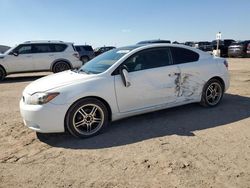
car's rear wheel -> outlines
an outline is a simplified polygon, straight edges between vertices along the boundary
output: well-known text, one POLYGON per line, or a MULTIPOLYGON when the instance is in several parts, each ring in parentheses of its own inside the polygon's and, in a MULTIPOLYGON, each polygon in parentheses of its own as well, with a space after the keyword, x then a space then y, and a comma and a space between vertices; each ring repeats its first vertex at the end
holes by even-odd
POLYGON ((105 105, 100 101, 94 98, 85 98, 87 99, 82 99, 78 101, 71 107, 67 113, 66 118, 66 127, 71 134, 76 137, 83 138, 90 137, 98 134, 107 126, 109 121, 108 118, 108 111, 105 105))
POLYGON ((4 79, 6 75, 5 71, 1 66, 0 69, 0 81, 4 80, 4 79))
POLYGON ((67 70, 71 69, 70 65, 67 63, 63 61, 58 61, 60 62, 56 62, 53 67, 52 71, 55 73, 61 72, 67 70))
POLYGON ((81 56, 81 60, 83 63, 84 64, 89 61, 89 58, 87 56, 83 56, 82 58, 81 56))
POLYGON ((210 79, 205 85, 203 89, 202 98, 200 104, 207 107, 213 107, 219 104, 222 98, 224 93, 224 89, 222 84, 219 80, 215 79, 210 79))

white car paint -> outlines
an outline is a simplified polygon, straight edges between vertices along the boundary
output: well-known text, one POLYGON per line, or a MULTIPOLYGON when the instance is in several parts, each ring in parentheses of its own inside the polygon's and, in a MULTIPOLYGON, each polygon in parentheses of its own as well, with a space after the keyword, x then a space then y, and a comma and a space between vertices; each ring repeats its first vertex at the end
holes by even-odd
POLYGON ((201 101, 202 90, 206 82, 213 77, 220 77, 223 81, 225 85, 225 92, 229 86, 229 76, 228 71, 224 64, 225 59, 216 58, 205 52, 187 46, 168 44, 149 44, 151 45, 140 46, 130 51, 117 61, 109 68, 105 71, 99 74, 92 74, 80 73, 72 71, 67 71, 49 76, 39 79, 27 86, 23 92, 23 97, 20 101, 20 111, 26 125, 33 130, 40 132, 65 132, 64 124, 65 116, 72 104, 80 99, 87 97, 97 97, 107 102, 110 107, 112 114, 112 121, 131 116, 144 113, 176 106, 201 101), (174 65, 163 67, 132 72, 131 71, 128 75, 131 86, 125 88, 120 75, 112 75, 116 68, 129 57, 139 51, 156 47, 179 47, 188 49, 194 51, 200 55, 199 61, 190 63, 174 65), (59 92, 59 95, 48 103, 41 105, 32 105, 26 103, 27 99, 33 94, 39 92, 59 92))
POLYGON ((9 74, 22 72, 43 71, 52 71, 52 67, 53 63, 58 61, 63 60, 69 63, 70 63, 71 67, 74 68, 78 68, 82 66, 82 62, 74 55, 78 53, 76 52, 73 47, 73 43, 68 43, 60 41, 28 41, 10 49, 2 55, 0 57, 0 66, 3 67, 7 75, 9 74), (35 44, 45 44, 43 45, 50 44, 63 44, 67 45, 67 47, 64 51, 60 52, 38 53, 19 54, 18 56, 13 55, 12 52, 14 52, 19 46, 24 45, 31 45, 35 44))

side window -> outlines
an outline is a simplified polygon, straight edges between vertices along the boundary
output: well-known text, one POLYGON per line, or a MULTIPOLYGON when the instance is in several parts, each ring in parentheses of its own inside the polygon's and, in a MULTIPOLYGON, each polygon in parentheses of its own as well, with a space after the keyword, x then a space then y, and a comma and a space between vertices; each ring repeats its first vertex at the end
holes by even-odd
POLYGON ((142 51, 135 54, 128 58, 124 63, 124 65, 126 65, 128 69, 128 72, 132 72, 137 71, 148 69, 161 67, 165 66, 170 65, 172 64, 170 56, 170 52, 169 48, 154 48, 156 49, 151 49, 142 51))
POLYGON ((14 52, 18 53, 19 54, 28 54, 32 53, 32 46, 30 45, 21 45, 15 49, 14 52))
POLYGON ((33 49, 34 53, 46 53, 53 52, 53 49, 51 48, 52 46, 48 44, 33 44, 33 49))
MULTIPOLYGON (((63 52, 67 47, 67 45, 63 44, 54 44, 55 52, 63 52)), ((72 45, 74 50, 75 50, 74 46, 72 45)))
POLYGON ((190 50, 184 48, 176 47, 171 47, 171 51, 174 64, 180 64, 185 63, 194 62, 199 60, 199 54, 190 50))

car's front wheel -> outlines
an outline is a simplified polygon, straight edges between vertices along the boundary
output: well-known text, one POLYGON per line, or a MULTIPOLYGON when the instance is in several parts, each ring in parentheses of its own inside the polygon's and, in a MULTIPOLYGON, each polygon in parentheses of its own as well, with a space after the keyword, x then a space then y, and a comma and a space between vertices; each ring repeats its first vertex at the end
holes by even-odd
POLYGON ((224 93, 224 89, 222 83, 216 79, 210 79, 205 85, 203 89, 202 98, 200 103, 202 106, 211 107, 216 106, 220 102, 222 98, 224 93))
POLYGON ((74 104, 72 106, 68 111, 66 117, 66 127, 71 134, 76 137, 84 138, 93 136, 99 134, 108 124, 109 123, 108 118, 108 111, 105 105, 100 101, 94 98, 86 98, 78 101, 74 104))

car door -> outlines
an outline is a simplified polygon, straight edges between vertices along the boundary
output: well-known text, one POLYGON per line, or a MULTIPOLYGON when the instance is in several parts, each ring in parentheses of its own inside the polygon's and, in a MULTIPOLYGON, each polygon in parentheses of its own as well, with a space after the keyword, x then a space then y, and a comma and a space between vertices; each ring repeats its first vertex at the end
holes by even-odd
POLYGON ((170 47, 173 60, 173 63, 179 66, 180 70, 180 74, 176 81, 177 85, 178 85, 177 94, 177 100, 178 102, 198 99, 201 95, 201 94, 205 81, 203 77, 206 73, 206 64, 203 63, 199 61, 199 54, 191 50, 185 48, 177 47, 170 47))
POLYGON ((51 67, 52 62, 54 61, 55 55, 54 48, 53 44, 44 44, 36 43, 38 44, 33 44, 33 50, 34 52, 33 56, 35 67, 33 68, 37 71, 45 70, 49 70, 51 67))
POLYGON ((176 101, 176 86, 175 81, 177 77, 180 72, 177 65, 172 65, 172 62, 169 48, 155 48, 144 50, 133 55, 126 60, 122 65, 127 67, 128 71, 128 75, 130 83, 130 87, 125 87, 123 83, 120 75, 115 75, 115 88, 118 106, 121 113, 126 112, 137 110, 141 110, 155 106, 162 105, 168 103, 172 103, 176 101))
POLYGON ((33 56, 32 49, 32 45, 30 44, 24 44, 17 46, 15 49, 6 56, 6 60, 5 60, 9 69, 9 72, 22 72, 33 71, 34 69, 33 56))

